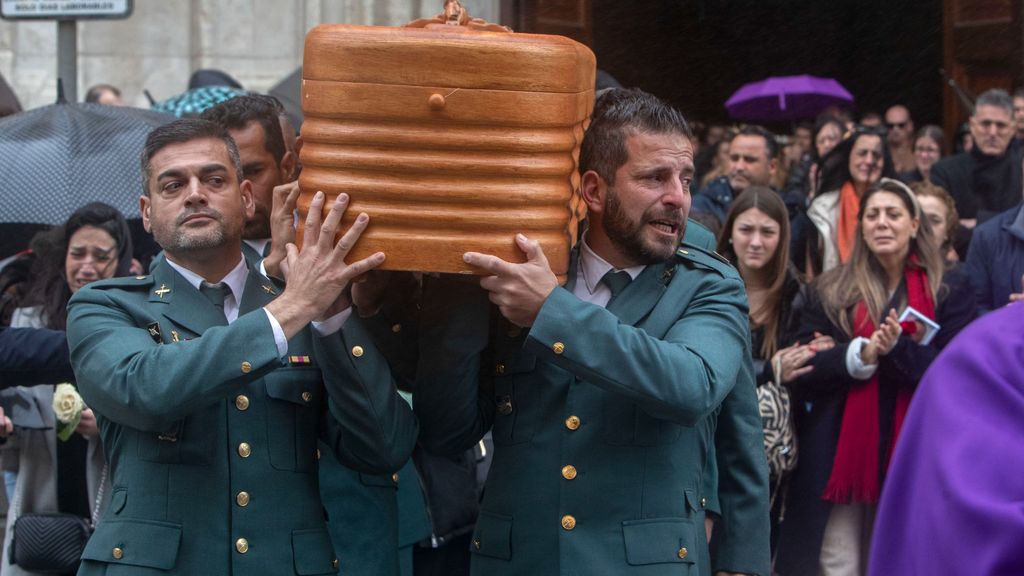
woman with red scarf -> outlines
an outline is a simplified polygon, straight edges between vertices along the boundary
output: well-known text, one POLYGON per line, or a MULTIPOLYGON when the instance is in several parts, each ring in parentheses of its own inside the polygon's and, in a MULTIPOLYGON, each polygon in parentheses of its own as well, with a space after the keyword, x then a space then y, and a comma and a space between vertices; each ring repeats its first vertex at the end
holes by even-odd
POLYGON ((884 178, 861 195, 850 261, 822 275, 815 284, 801 320, 800 338, 807 341, 817 333, 832 336, 837 346, 817 354, 810 362, 815 369, 791 383, 800 459, 789 489, 785 518, 782 522, 776 569, 780 575, 864 575, 874 516, 889 461, 915 386, 940 349, 976 316, 967 275, 945 264, 913 193, 901 182, 884 178), (924 321, 898 321, 909 307, 938 326, 937 332, 924 321))

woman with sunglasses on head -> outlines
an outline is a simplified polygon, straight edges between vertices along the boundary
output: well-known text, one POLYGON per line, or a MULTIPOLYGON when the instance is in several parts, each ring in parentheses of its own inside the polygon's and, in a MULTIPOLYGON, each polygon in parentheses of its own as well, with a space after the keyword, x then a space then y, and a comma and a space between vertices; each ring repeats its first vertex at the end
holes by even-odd
POLYGON ((845 135, 822 161, 817 189, 823 191, 815 196, 808 208, 806 217, 814 227, 804 236, 802 245, 794 246, 794 261, 809 279, 850 260, 852 253, 860 200, 868 188, 884 177, 895 177, 895 172, 886 145, 884 129, 869 127, 858 127, 845 135))
POLYGON ((886 470, 915 387, 937 353, 976 316, 971 289, 965 273, 947 266, 935 245, 936 240, 911 190, 896 180, 884 179, 869 187, 860 198, 851 256, 847 263, 821 275, 813 285, 801 321, 798 337, 807 338, 819 333, 833 337, 836 347, 818 353, 808 362, 815 369, 791 382, 801 459, 787 493, 786 516, 781 525, 777 568, 779 575, 821 574, 825 576, 864 574, 874 515, 886 470))
MULTIPOLYGON (((46 429, 19 431, 17 441, 17 475, 9 507, 2 563, 4 576, 23 576, 37 573, 12 563, 12 537, 17 533, 17 519, 27 513, 64 513, 90 519, 99 511, 101 501, 109 501, 110 491, 95 415, 87 407, 82 411, 80 423, 65 440, 58 439, 56 415, 53 406, 55 382, 18 389, 23 399, 35 406, 46 429)), ((129 274, 132 263, 132 242, 127 223, 121 213, 109 205, 94 202, 77 209, 63 225, 48 232, 45 242, 33 242, 34 246, 47 248, 38 253, 25 299, 12 317, 12 326, 66 330, 67 304, 73 294, 90 282, 129 274)))

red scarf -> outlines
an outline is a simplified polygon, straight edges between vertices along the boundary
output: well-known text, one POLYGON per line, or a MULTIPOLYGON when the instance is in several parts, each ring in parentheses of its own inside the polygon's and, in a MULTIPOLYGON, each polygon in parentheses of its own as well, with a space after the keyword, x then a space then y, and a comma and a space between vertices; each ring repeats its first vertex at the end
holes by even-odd
MULTIPOLYGON (((851 387, 847 395, 836 453, 831 474, 822 497, 829 502, 847 504, 852 502, 875 503, 879 501, 881 487, 879 455, 881 446, 879 408, 879 383, 877 372, 864 384, 851 387)), ((931 319, 935 318, 934 305, 925 269, 919 265, 914 256, 905 267, 905 281, 908 305, 931 319)), ((911 396, 909 391, 901 388, 897 395, 891 437, 886 450, 886 470, 908 409, 911 396)), ((855 336, 870 338, 876 327, 869 314, 864 300, 858 303, 855 312, 855 336)), ((901 325, 905 334, 913 334, 917 326, 912 322, 906 322, 901 325)))

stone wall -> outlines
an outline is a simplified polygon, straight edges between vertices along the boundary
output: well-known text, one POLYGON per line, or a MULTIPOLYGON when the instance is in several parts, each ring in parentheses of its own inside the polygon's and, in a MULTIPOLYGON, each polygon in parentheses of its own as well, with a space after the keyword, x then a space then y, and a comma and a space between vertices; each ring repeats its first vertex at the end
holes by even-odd
MULTIPOLYGON (((81 100, 89 86, 105 82, 119 87, 129 105, 148 106, 143 90, 147 89, 157 101, 184 91, 190 74, 200 68, 218 68, 230 74, 248 89, 265 91, 301 65, 305 32, 321 23, 396 25, 441 12, 442 0, 134 0, 134 13, 129 19, 116 21, 95 20, 78 22, 78 95, 81 100)), ((0 73, 6 78, 26 109, 53 103, 56 97, 56 22, 0 21, 0 73)), ((471 15, 498 22, 500 0, 462 0, 471 15)))

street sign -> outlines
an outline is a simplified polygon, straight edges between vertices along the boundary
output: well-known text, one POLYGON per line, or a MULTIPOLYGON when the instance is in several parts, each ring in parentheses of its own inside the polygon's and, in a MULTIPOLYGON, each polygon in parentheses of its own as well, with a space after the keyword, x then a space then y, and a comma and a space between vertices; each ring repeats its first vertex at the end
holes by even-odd
POLYGON ((132 14, 133 0, 0 0, 0 17, 12 20, 26 19, 45 20, 113 19, 122 19, 127 18, 132 14))

